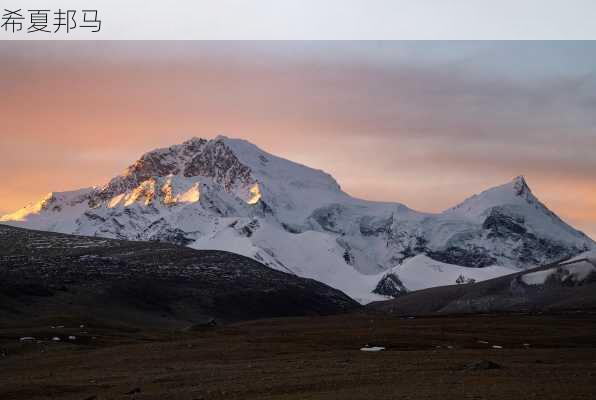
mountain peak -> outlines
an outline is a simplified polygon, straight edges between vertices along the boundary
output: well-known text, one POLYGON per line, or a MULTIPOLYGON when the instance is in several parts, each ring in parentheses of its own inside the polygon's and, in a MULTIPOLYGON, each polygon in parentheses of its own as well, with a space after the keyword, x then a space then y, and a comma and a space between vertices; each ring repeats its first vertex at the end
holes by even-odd
POLYGON ((194 136, 189 139, 185 141, 180 145, 177 145, 171 146, 167 149, 171 149, 172 147, 181 146, 187 146, 198 145, 206 143, 209 140, 199 137, 194 136))
POLYGON ((524 176, 522 175, 515 177, 511 182, 513 186, 514 192, 517 196, 523 196, 527 194, 531 194, 532 193, 530 188, 527 183, 524 176))
POLYGON ((99 194, 100 199, 104 200, 118 194, 135 189, 147 181, 174 176, 182 178, 207 178, 218 184, 222 185, 228 191, 238 186, 252 186, 257 182, 251 175, 251 169, 240 161, 233 150, 223 141, 224 136, 219 136, 215 139, 209 140, 197 137, 193 137, 179 144, 153 150, 144 154, 126 169, 122 175, 116 177, 103 187, 99 194))
MULTIPOLYGON (((167 203, 175 197, 176 187, 181 197, 181 189, 185 193, 198 181, 202 185, 222 187, 223 191, 234 196, 250 205, 261 203, 262 207, 272 207, 289 219, 295 216, 301 222, 305 213, 309 214, 317 203, 311 200, 317 198, 332 202, 345 197, 336 181, 328 174, 270 154, 248 141, 219 135, 212 139, 193 137, 181 143, 147 152, 127 168, 124 173, 114 178, 99 190, 91 202, 94 207, 100 204, 118 204, 123 195, 135 200, 145 198, 147 205, 154 204, 153 200, 163 192, 168 192, 167 203)), ((191 198, 200 198, 197 194, 191 198)))
POLYGON ((521 175, 514 178, 510 181, 504 184, 490 188, 478 194, 473 195, 456 206, 445 211, 446 214, 465 214, 468 216, 480 216, 493 207, 530 204, 535 204, 539 203, 538 199, 534 196, 524 176, 521 175))

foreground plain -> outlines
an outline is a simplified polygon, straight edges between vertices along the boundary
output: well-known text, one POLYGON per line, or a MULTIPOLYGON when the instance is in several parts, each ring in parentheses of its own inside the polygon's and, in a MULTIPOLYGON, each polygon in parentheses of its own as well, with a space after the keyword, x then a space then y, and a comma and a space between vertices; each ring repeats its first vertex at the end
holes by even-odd
POLYGON ((550 315, 517 314, 404 318, 370 313, 261 320, 214 327, 205 326, 187 330, 139 330, 97 321, 64 317, 27 326, 1 326, 0 331, 0 398, 4 400, 61 398, 70 399, 415 399, 593 399, 596 393, 596 312, 550 315), (387 347, 383 352, 363 352, 358 350, 365 345, 387 347), (501 368, 484 369, 481 360, 491 361, 501 368), (19 342, 23 336, 32 336, 42 341, 19 342))

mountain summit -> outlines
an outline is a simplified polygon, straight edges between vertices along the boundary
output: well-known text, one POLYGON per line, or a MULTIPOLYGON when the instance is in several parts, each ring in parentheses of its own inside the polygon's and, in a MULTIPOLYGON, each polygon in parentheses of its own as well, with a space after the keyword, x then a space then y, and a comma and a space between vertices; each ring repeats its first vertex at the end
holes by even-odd
MULTIPOLYGON (((424 286, 418 279, 408 287, 408 275, 398 279, 397 292, 370 293, 391 270, 393 283, 401 265, 416 255, 424 255, 425 265, 453 266, 460 268, 500 267, 486 276, 493 277, 496 271, 505 272, 575 255, 596 246, 590 238, 566 224, 536 198, 523 177, 473 196, 458 205, 439 214, 419 213, 399 203, 373 202, 354 198, 345 193, 329 174, 267 153, 247 141, 220 136, 211 140, 193 138, 181 144, 148 152, 105 185, 71 192, 52 193, 37 203, 0 218, 6 224, 41 230, 125 239, 166 241, 201 249, 227 250, 253 258, 273 268, 324 282, 363 302, 424 286)), ((428 286, 451 283, 451 274, 444 274, 447 280, 429 279, 428 286)), ((472 275, 479 279, 484 275, 477 269, 472 275)))

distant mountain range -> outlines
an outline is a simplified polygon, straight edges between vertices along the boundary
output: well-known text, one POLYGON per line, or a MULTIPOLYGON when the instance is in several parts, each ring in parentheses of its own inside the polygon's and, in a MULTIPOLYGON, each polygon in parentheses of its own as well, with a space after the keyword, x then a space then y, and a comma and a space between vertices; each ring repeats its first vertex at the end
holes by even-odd
POLYGON ((596 247, 592 239, 565 223, 536 198, 522 176, 474 196, 439 214, 415 211, 400 203, 376 202, 357 199, 345 193, 329 174, 268 154, 247 141, 220 136, 211 140, 195 138, 180 144, 146 153, 122 173, 104 185, 68 192, 55 192, 36 203, 0 218, 4 224, 47 231, 120 239, 162 241, 203 249, 225 250, 247 256, 274 269, 320 281, 340 290, 361 302, 383 299, 428 287, 483 280, 577 255, 596 247))

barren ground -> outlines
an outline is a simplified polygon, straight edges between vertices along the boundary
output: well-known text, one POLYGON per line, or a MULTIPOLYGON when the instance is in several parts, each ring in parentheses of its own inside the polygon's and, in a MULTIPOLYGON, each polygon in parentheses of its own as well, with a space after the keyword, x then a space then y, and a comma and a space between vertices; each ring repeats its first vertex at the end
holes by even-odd
POLYGON ((594 399, 596 395, 596 314, 526 315, 485 315, 417 318, 412 319, 361 313, 335 316, 263 320, 212 328, 206 327, 191 331, 141 331, 80 318, 62 317, 23 326, 0 325, 0 399, 189 399, 534 399, 594 399), (500 365, 500 369, 466 370, 465 365, 486 359, 500 365), (367 344, 385 346, 384 352, 363 352, 358 349, 367 344), (43 341, 19 342, 19 337, 33 336, 43 341), (59 342, 48 341, 55 336, 62 338, 59 342), (68 340, 69 335, 77 336, 75 340, 68 340))

